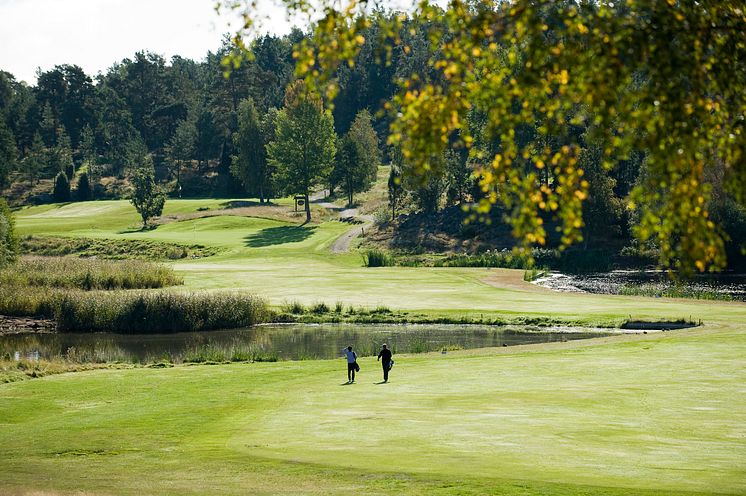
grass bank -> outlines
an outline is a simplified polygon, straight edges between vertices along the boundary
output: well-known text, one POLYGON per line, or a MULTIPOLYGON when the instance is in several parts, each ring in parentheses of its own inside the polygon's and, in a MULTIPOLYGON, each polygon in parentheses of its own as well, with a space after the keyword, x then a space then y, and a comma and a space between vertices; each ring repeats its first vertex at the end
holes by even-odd
POLYGON ((742 462, 746 455, 746 398, 741 392, 746 376, 742 363, 746 350, 746 334, 738 325, 720 325, 661 334, 594 339, 590 341, 397 357, 390 384, 380 384, 380 370, 374 358, 363 358, 357 384, 347 387, 343 361, 280 362, 155 369, 99 370, 0 385, 0 418, 7 428, 0 429, 0 492, 156 494, 351 494, 411 494, 604 495, 743 494, 746 490, 746 474, 742 462))

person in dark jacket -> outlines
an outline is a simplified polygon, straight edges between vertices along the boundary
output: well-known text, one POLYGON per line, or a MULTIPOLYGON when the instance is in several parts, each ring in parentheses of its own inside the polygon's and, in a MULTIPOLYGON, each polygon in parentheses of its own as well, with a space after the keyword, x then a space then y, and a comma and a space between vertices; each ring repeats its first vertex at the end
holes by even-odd
POLYGON ((392 352, 387 348, 387 344, 384 343, 380 352, 378 355, 378 360, 380 360, 382 364, 383 370, 383 376, 384 382, 388 382, 388 376, 392 363, 392 352))

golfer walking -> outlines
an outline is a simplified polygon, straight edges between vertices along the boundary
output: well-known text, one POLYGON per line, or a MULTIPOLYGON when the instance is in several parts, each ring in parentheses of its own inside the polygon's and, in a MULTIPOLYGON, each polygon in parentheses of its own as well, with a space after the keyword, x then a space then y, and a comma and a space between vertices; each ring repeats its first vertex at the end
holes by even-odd
POLYGON ((382 348, 378 355, 378 360, 380 360, 382 364, 383 372, 383 376, 384 382, 388 382, 388 375, 391 368, 393 364, 392 356, 392 352, 387 348, 387 344, 384 343, 381 348, 382 348))
POLYGON ((348 375, 348 384, 354 383, 356 369, 357 369, 356 359, 357 357, 355 352, 353 351, 352 346, 348 346, 347 348, 342 350, 346 356, 348 368, 347 367, 348 375))

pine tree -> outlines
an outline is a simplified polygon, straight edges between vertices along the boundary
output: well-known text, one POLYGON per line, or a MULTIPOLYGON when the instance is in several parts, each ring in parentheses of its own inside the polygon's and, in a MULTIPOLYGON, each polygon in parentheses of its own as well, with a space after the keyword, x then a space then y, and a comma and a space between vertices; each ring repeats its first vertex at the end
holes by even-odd
POLYGON ((0 188, 4 187, 8 182, 9 174, 13 169, 16 161, 17 153, 16 143, 12 132, 6 125, 0 113, 0 188))
POLYGON ((89 177, 87 173, 83 172, 79 177, 77 186, 76 195, 78 201, 87 201, 91 200, 92 196, 92 191, 89 180, 89 177))
POLYGON ((233 136, 234 145, 238 154, 231 157, 231 174, 240 180, 250 195, 257 195, 263 204, 270 188, 270 169, 267 161, 266 144, 263 126, 255 107, 253 99, 249 98, 240 102, 238 114, 238 130, 233 136))
POLYGON ((195 145, 197 137, 197 129, 193 120, 189 119, 183 119, 179 124, 174 134, 166 147, 167 160, 171 171, 175 174, 177 183, 176 186, 178 196, 181 197, 181 171, 184 165, 193 157, 195 149, 195 145))
POLYGON ((23 160, 21 166, 22 172, 25 173, 32 187, 38 179, 39 175, 45 164, 47 159, 47 150, 39 133, 35 133, 32 145, 27 155, 23 160))
POLYGON ((66 174, 62 171, 60 171, 55 178, 53 194, 54 201, 58 203, 66 202, 70 201, 70 184, 66 174))

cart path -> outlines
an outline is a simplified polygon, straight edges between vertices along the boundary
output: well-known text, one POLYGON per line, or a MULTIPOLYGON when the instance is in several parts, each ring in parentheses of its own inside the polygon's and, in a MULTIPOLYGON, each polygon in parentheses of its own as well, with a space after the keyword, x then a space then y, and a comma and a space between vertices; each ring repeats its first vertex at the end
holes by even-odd
POLYGON ((365 214, 360 214, 357 208, 344 208, 329 202, 321 201, 327 196, 325 189, 310 196, 311 201, 316 204, 331 211, 337 212, 340 220, 348 222, 357 222, 357 224, 334 241, 331 247, 331 252, 334 254, 344 253, 348 252, 353 241, 373 225, 373 216, 365 214))

